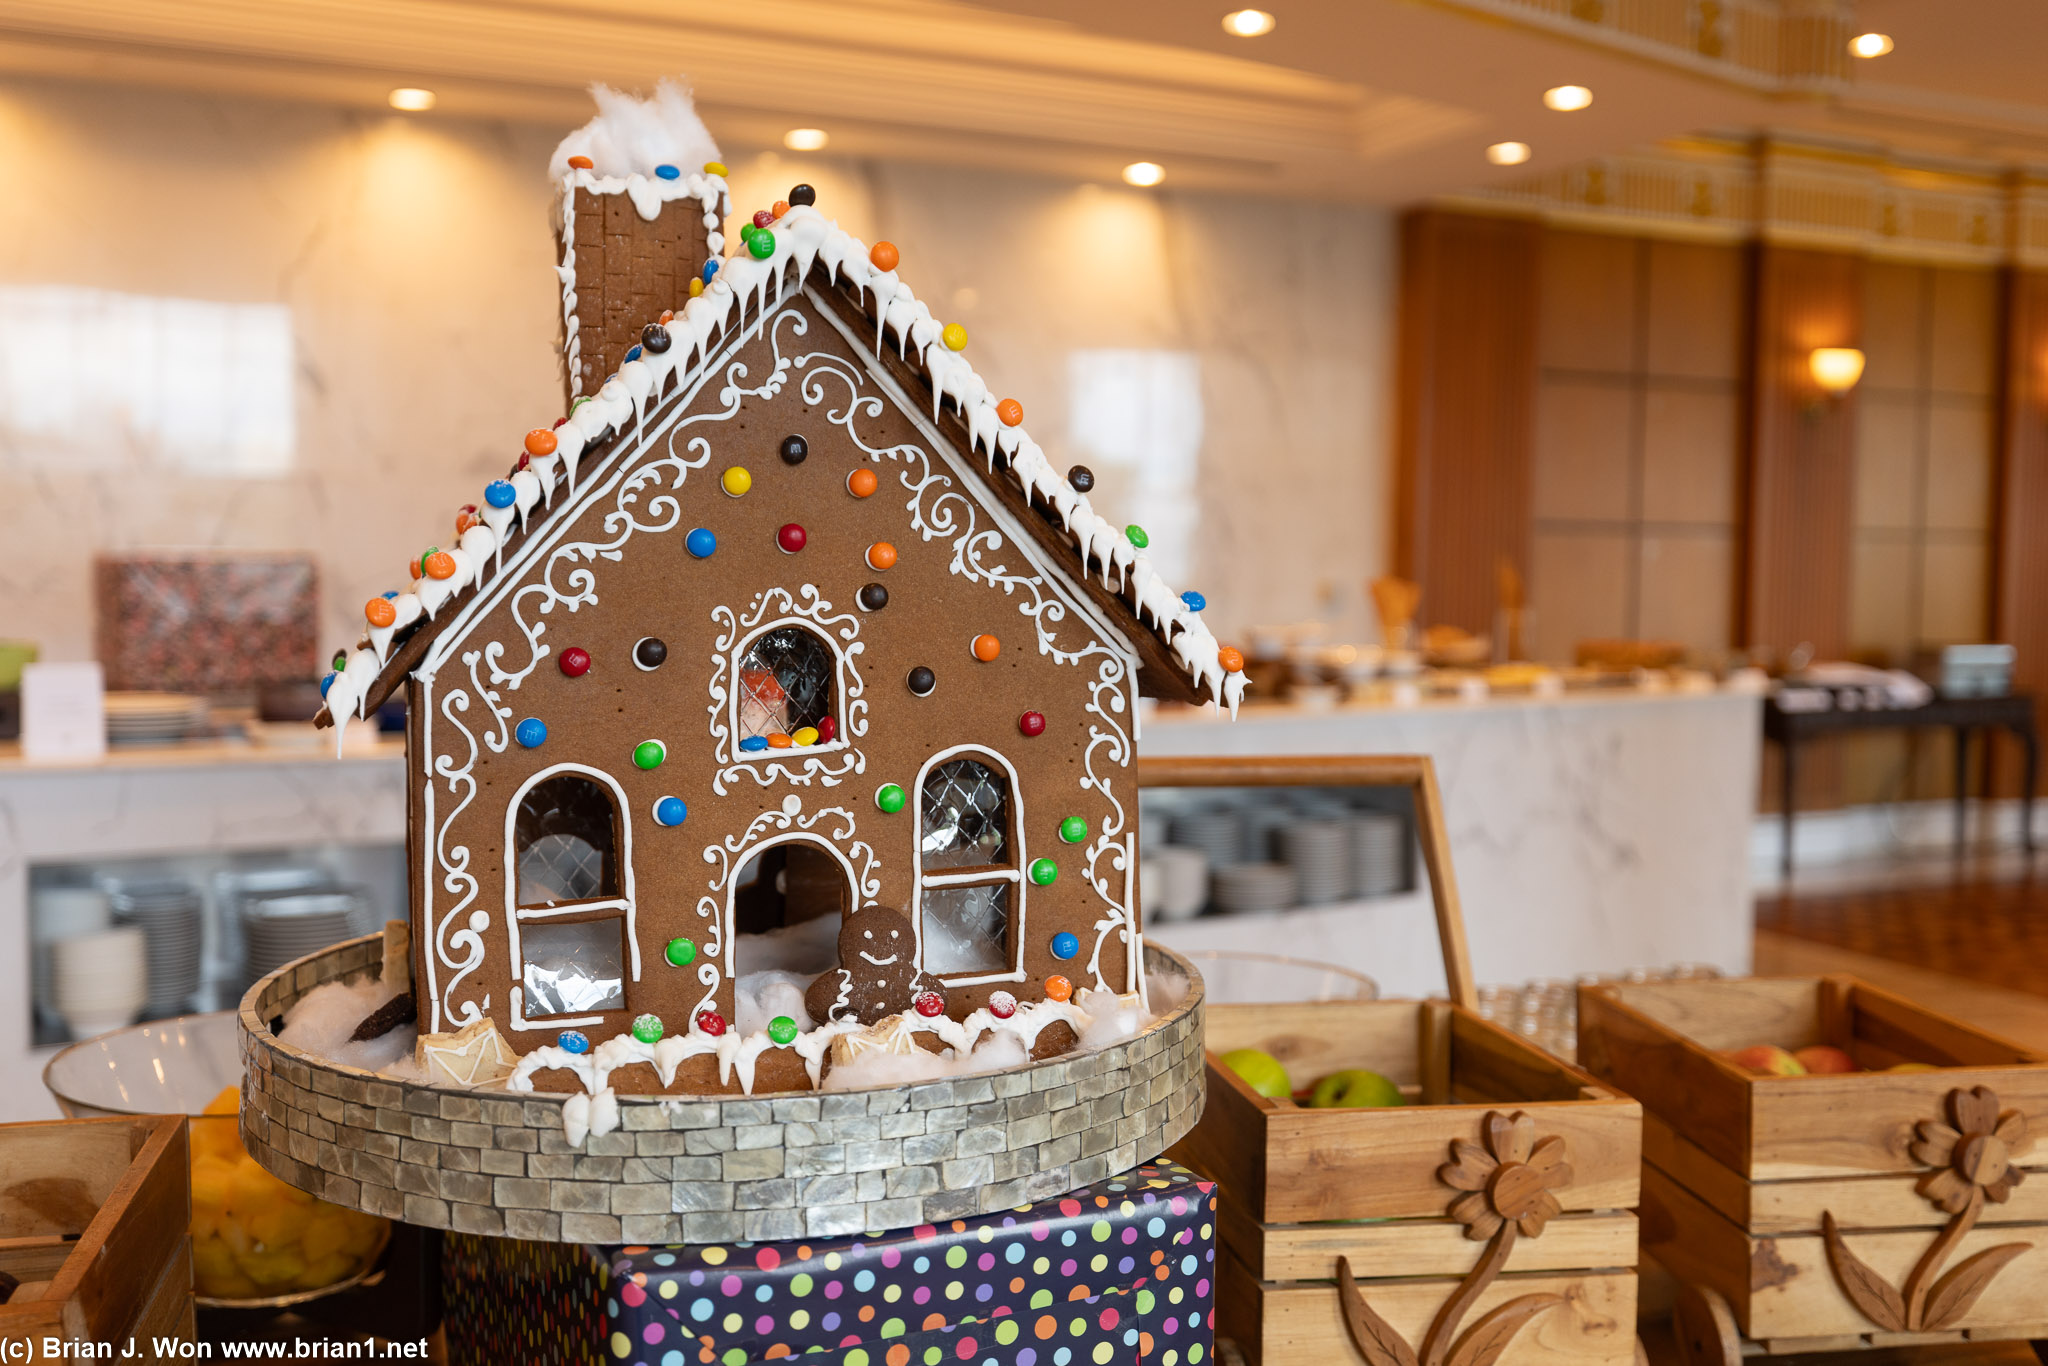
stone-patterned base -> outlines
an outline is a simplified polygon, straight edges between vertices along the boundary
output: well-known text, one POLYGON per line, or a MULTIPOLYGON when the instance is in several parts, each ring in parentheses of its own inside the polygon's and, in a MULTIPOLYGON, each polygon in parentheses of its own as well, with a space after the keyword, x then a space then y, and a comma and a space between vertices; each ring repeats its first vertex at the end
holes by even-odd
POLYGON ((572 1149, 564 1135, 561 1095, 476 1091, 399 1082, 319 1058, 278 1042, 268 1025, 317 984, 379 971, 382 936, 368 936, 298 961, 259 981, 241 1003, 245 1073, 242 1133, 249 1153, 275 1176, 330 1201, 421 1226, 533 1240, 608 1243, 771 1241, 863 1233, 996 1212, 1089 1185, 1157 1156, 1194 1126, 1204 1102, 1202 980, 1184 958, 1148 944, 1147 969, 1190 979, 1182 1004, 1141 1035, 1111 1048, 984 1075, 865 1091, 730 1097, 621 1096, 621 1128, 572 1149))

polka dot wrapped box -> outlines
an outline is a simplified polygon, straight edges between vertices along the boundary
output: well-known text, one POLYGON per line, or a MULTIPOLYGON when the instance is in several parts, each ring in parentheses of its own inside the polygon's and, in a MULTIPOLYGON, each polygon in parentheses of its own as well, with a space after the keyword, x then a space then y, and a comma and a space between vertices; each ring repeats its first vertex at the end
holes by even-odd
POLYGON ((500 1359, 507 1350, 534 1361, 603 1361, 629 1366, 738 1366, 796 1356, 824 1366, 1094 1366, 1112 1362, 1158 1366, 1201 1366, 1212 1353, 1215 1187, 1186 1168, 1162 1160, 1048 1201, 1007 1212, 855 1238, 681 1247, 541 1248, 548 1266, 515 1267, 498 1254, 503 1241, 454 1235, 448 1251, 448 1329, 453 1360, 500 1359), (563 1267, 582 1279, 588 1293, 563 1289, 563 1267), (603 1320, 594 1324, 586 1306, 596 1302, 603 1320), (599 1344, 575 1341, 596 1328, 599 1344))

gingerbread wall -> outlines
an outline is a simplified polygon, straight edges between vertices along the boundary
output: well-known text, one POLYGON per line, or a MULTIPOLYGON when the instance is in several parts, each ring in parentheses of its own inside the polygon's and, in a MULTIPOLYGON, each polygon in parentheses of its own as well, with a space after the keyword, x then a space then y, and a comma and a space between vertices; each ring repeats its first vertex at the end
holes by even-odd
POLYGON ((600 194, 578 187, 573 200, 575 292, 580 350, 576 374, 567 378, 569 396, 595 393, 606 377, 614 373, 647 324, 666 310, 679 310, 688 299, 688 284, 710 256, 703 204, 688 197, 666 201, 652 220, 643 218, 625 193, 600 194))
MULTIPOLYGON (((1058 869, 1050 885, 1023 884, 1023 979, 947 988, 948 1013, 960 1018, 999 989, 1040 1000, 1050 974, 1093 987, 1096 946, 1102 984, 1124 991, 1129 958, 1121 936, 1097 928, 1131 900, 1118 851, 1135 838, 1130 648, 1031 566, 1024 552, 894 405, 849 403, 880 395, 863 359, 801 298, 731 358, 711 368, 699 394, 657 420, 647 450, 592 465, 580 488, 596 495, 572 521, 541 527, 542 560, 489 586, 473 628, 449 635, 434 683, 415 689, 439 778, 415 796, 414 849, 435 863, 416 883, 416 982, 444 995, 437 1018, 423 996, 423 1028, 455 1028, 472 1006, 492 1017, 518 1050, 552 1042, 559 1026, 516 1028, 509 1003, 516 972, 506 922, 505 813, 524 782, 559 763, 589 766, 617 785, 629 834, 640 973, 624 1008, 579 1029, 606 1038, 649 1010, 678 1032, 704 1003, 733 1019, 732 983, 704 981, 705 964, 723 959, 725 884, 752 848, 779 837, 804 837, 837 851, 855 871, 854 901, 913 911, 914 801, 893 815, 877 807, 876 790, 893 783, 915 798, 920 768, 941 750, 968 745, 1005 759, 1014 770, 1020 870, 1045 857, 1058 869), (740 757, 726 721, 730 653, 756 625, 794 617, 839 644, 856 678, 840 688, 846 749, 772 751, 773 770, 740 757), (636 667, 634 645, 652 635, 668 649, 660 668, 636 667), (673 795, 689 808, 682 825, 656 824, 656 802, 673 795), (652 738, 667 747, 658 767, 635 767, 635 745, 652 738), (671 967, 662 947, 677 936, 695 945, 695 962, 671 967), (546 724, 546 740, 529 749, 512 736, 527 717, 546 724), (879 491, 857 499, 846 483, 857 468, 879 475, 879 491), (874 542, 892 542, 900 558, 886 571, 865 562, 874 542), (589 652, 589 671, 570 678, 559 665, 570 646, 589 652), (736 498, 720 486, 729 466, 747 470, 752 487, 736 498), (778 452, 787 435, 804 435, 809 455, 792 466, 778 452), (887 606, 864 611, 857 595, 873 582, 888 589, 887 606), (934 671, 936 687, 920 697, 905 682, 920 665, 934 671), (691 554, 688 533, 701 527, 717 539, 708 558, 691 554), (977 660, 970 642, 987 633, 1002 643, 994 661, 977 660), (1060 822, 1076 815, 1088 823, 1085 840, 1062 841, 1060 822), (804 528, 802 550, 785 552, 777 536, 790 523, 804 528), (1063 931, 1081 941, 1076 957, 1056 958, 1052 939, 1063 931), (1027 737, 1018 723, 1027 710, 1046 718, 1044 733, 1027 737), (753 389, 727 417, 727 384, 753 389), (1042 629, 1060 654, 1039 648, 1042 629)), ((677 1089, 719 1089, 707 1074, 678 1077, 677 1089)))

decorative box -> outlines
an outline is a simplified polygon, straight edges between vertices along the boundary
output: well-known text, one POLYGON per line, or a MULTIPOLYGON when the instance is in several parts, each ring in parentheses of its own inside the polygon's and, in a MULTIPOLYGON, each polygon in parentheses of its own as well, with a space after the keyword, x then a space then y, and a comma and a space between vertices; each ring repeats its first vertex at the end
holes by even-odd
POLYGON ((252 691, 265 684, 314 678, 322 671, 317 656, 317 579, 313 561, 305 555, 242 553, 182 556, 101 556, 95 563, 96 648, 109 689, 215 694, 252 691))
POLYGON ((594 1339, 607 1361, 648 1366, 739 1366, 798 1355, 827 1366, 926 1366, 943 1361, 1018 1366, 1089 1366, 1106 1362, 1198 1366, 1211 1356, 1215 1186, 1175 1163, 1160 1161, 1046 1202, 998 1214, 866 1236, 786 1243, 600 1248, 450 1235, 444 1257, 446 1325, 452 1361, 523 1360, 547 1365, 589 1361, 594 1339))

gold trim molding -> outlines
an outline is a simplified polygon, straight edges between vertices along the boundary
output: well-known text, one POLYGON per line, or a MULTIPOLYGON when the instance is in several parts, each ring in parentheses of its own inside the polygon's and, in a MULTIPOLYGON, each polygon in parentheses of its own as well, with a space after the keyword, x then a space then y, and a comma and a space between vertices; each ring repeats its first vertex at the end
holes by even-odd
POLYGON ((1876 154, 1767 138, 1753 141, 1696 138, 1667 142, 1649 151, 1595 159, 1507 186, 1469 192, 1440 200, 1446 207, 1534 216, 1560 225, 1710 240, 1764 240, 1908 260, 1959 264, 2048 266, 2048 181, 2025 172, 1901 163, 1876 154))

